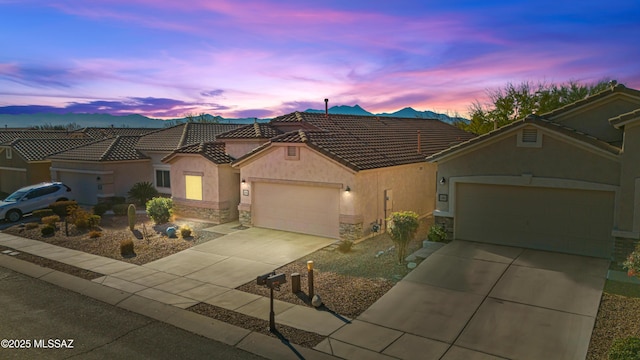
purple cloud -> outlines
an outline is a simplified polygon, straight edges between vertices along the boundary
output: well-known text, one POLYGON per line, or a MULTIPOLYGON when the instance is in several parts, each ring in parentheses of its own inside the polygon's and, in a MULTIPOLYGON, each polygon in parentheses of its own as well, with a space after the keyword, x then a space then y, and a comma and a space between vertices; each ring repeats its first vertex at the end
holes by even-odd
POLYGON ((208 91, 204 91, 200 93, 200 95, 208 97, 214 97, 221 96, 224 92, 225 91, 220 89, 216 89, 214 90, 208 91))

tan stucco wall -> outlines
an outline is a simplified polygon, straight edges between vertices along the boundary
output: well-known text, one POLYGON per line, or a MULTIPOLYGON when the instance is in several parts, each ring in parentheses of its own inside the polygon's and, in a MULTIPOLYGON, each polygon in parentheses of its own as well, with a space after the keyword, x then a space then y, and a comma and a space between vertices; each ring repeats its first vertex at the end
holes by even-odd
MULTIPOLYGON (((346 168, 303 146, 299 148, 300 152, 299 160, 285 160, 286 144, 274 146, 251 161, 241 165, 241 177, 247 181, 242 187, 250 192, 249 196, 241 196, 241 205, 251 205, 251 179, 258 178, 293 181, 341 184, 345 187, 355 183, 355 174, 346 168)), ((340 199, 340 215, 361 215, 358 211, 354 197, 340 199)))
POLYGON ((634 110, 640 107, 640 99, 632 98, 623 94, 616 94, 610 98, 600 101, 575 111, 570 111, 551 118, 552 120, 563 123, 570 127, 591 135, 608 142, 618 142, 622 141, 622 131, 613 127, 609 124, 608 119, 634 110))
MULTIPOLYGON (((438 179, 444 177, 447 181, 444 185, 438 183, 437 194, 449 194, 450 177, 473 176, 519 176, 529 173, 532 177, 544 178, 567 179, 618 186, 620 179, 620 163, 608 157, 599 155, 565 142, 545 131, 542 132, 542 148, 525 148, 516 146, 517 140, 516 131, 503 138, 467 153, 438 163, 438 179)), ((437 210, 449 211, 449 202, 441 202, 437 201, 437 210)))
POLYGON ((26 170, 28 166, 26 162, 14 151, 12 153, 12 158, 7 160, 4 148, 0 152, 0 191, 11 193, 21 187, 28 185, 28 175, 26 171, 21 171, 18 169, 22 169, 26 170))
POLYGON ((624 131, 624 139, 621 170, 620 197, 618 228, 624 231, 631 231, 636 232, 640 231, 640 131, 640 123, 636 123, 632 125, 626 125, 624 131))
POLYGON ((362 215, 365 235, 369 233, 373 222, 382 220, 389 216, 385 211, 385 190, 392 190, 393 203, 392 211, 413 211, 422 216, 432 213, 435 206, 435 181, 436 165, 427 163, 413 164, 363 171, 358 174, 356 185, 352 187, 352 192, 357 198, 357 204, 362 215))
POLYGON ((185 174, 198 175, 202 174, 203 199, 200 205, 195 201, 189 201, 189 206, 199 206, 210 207, 218 209, 229 209, 231 219, 236 219, 238 216, 237 206, 239 202, 239 194, 240 190, 239 177, 239 171, 226 164, 218 165, 210 161, 199 155, 182 154, 173 158, 170 163, 171 169, 172 196, 179 201, 186 198, 185 174))
POLYGON ((225 139, 225 152, 235 159, 237 159, 253 150, 266 142, 266 140, 237 140, 225 139))
POLYGON ((50 170, 50 164, 49 160, 44 162, 32 163, 28 165, 27 170, 27 179, 28 185, 34 184, 42 182, 46 182, 51 181, 50 170))

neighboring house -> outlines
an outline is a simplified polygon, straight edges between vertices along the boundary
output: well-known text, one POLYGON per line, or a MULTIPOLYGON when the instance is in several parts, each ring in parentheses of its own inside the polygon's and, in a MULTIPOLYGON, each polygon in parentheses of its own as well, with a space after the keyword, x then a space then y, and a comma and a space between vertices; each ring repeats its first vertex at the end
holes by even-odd
POLYGON ((232 163, 233 167, 240 170, 240 193, 239 216, 241 223, 264 227, 344 239, 358 239, 371 233, 375 225, 384 228, 385 220, 392 211, 413 210, 423 217, 433 212, 435 201, 436 165, 425 162, 425 157, 452 145, 469 139, 474 136, 437 120, 410 119, 297 112, 272 119, 268 126, 282 133, 232 163))
MULTIPOLYGON (((0 145, 0 191, 10 193, 22 187, 42 182, 51 181, 49 169, 50 167, 50 161, 46 158, 51 155, 68 149, 86 144, 92 141, 91 139, 49 138, 17 138, 1 144, 0 145)), ((23 132, 22 136, 36 136, 40 135, 47 136, 52 134, 33 133, 25 134, 23 132)))
POLYGON ((141 136, 117 136, 101 140, 97 140, 85 145, 50 156, 50 178, 54 181, 60 181, 72 188, 76 200, 82 204, 93 205, 102 200, 107 200, 116 196, 126 197, 129 190, 136 182, 149 181, 151 172, 151 163, 149 158, 136 149, 136 145, 141 136))
POLYGON ((607 258, 623 259, 640 237, 640 92, 619 85, 549 113, 538 116, 533 115, 430 156, 426 159, 438 166, 437 204, 435 214, 436 222, 444 225, 453 238, 607 258))
POLYGON ((239 124, 225 124, 188 122, 174 126, 157 130, 149 133, 141 137, 135 147, 150 159, 151 167, 147 176, 147 181, 151 181, 159 192, 165 194, 171 194, 172 186, 171 182, 170 165, 162 162, 163 159, 174 151, 185 146, 202 143, 212 142, 216 140, 216 136, 224 132, 243 126, 239 124))

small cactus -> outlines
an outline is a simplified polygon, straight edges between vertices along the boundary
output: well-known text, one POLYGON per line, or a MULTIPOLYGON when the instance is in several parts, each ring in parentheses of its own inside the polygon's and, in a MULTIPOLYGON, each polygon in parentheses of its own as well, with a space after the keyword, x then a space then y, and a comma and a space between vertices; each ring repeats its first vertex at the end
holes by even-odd
POLYGON ((127 211, 128 217, 128 222, 130 230, 133 231, 135 226, 136 218, 136 209, 134 204, 130 204, 128 208, 128 213, 127 211))

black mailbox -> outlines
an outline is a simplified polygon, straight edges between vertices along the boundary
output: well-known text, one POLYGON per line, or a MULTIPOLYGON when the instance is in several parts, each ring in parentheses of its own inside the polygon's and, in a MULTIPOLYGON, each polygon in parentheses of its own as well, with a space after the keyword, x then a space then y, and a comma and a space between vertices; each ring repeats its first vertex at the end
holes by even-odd
POLYGON ((269 277, 275 275, 275 271, 272 271, 272 272, 257 276, 257 281, 256 279, 257 285, 264 285, 268 284, 266 282, 269 277))
POLYGON ((274 288, 279 288, 280 285, 286 283, 286 275, 283 273, 279 274, 270 276, 266 279, 266 283, 267 287, 274 288))

